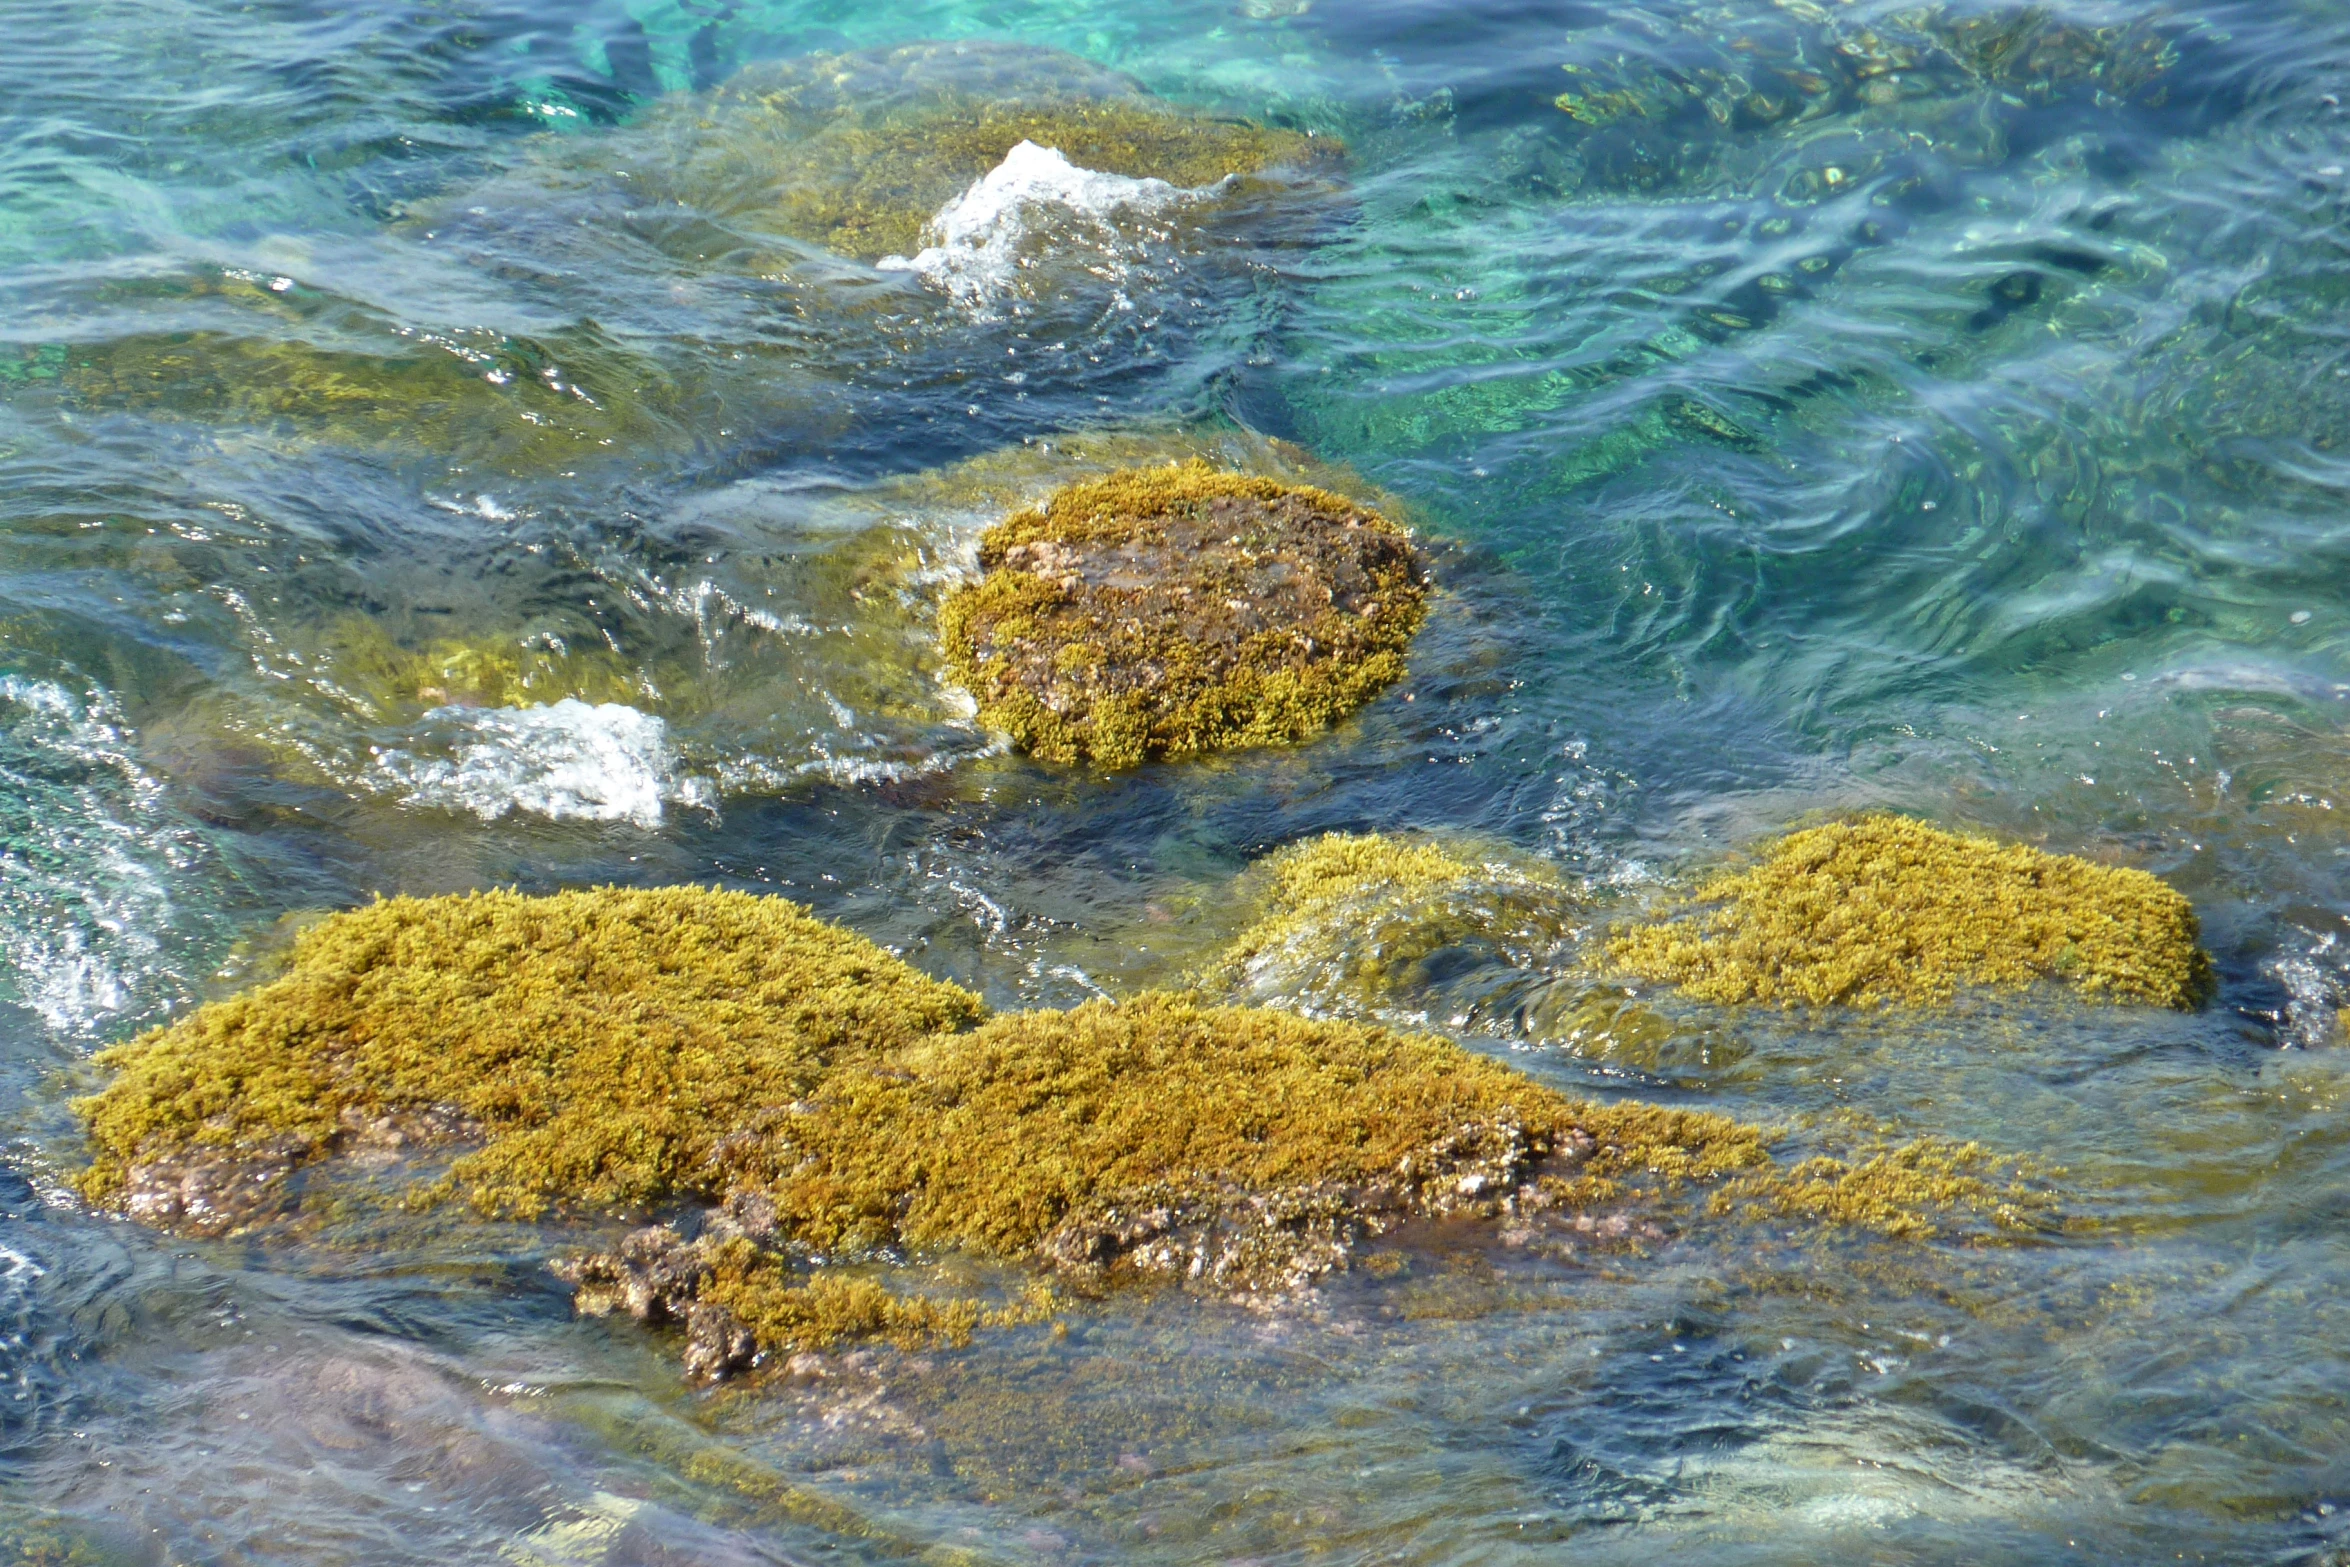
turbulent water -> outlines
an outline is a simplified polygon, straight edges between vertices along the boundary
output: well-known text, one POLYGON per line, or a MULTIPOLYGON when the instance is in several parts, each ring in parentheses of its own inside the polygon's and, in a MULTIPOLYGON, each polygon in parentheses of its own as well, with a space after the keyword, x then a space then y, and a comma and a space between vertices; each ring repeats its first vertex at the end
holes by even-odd
POLYGON ((40 1562, 1520 1561, 2350 1561, 2350 15, 2320 0, 1900 7, 1873 0, 1167 0, 360 0, 12 0, 0 128, 0 1056, 12 1106, 0 1190, 0 1548, 40 1562), (361 1245, 173 1241, 82 1210, 67 1187, 93 1051, 239 981, 299 916, 389 892, 695 881, 784 892, 1003 1004, 1067 1002, 1181 980, 1233 933, 1232 877, 1264 851, 1324 829, 1471 832, 1553 863, 1604 902, 1818 813, 1879 806, 2153 869, 2195 899, 2221 986, 2195 1015, 1982 998, 1933 1015, 1661 1015, 1631 1030, 1469 1005, 1491 976, 1455 975, 1401 1010, 1563 1087, 1714 1107, 1804 1138, 1840 1124, 1955 1136, 2058 1164, 2079 1223, 2017 1246, 1691 1233, 1617 1268, 1465 1250, 1271 1316, 1182 1295, 1113 1301, 937 1353, 836 1359, 824 1377, 701 1393, 651 1334, 575 1319, 543 1262, 562 1235, 453 1224, 361 1245), (1317 744, 1105 777, 1006 756, 939 677, 930 619, 983 527, 1064 469, 1184 450, 1348 471, 1392 496, 1431 546, 1440 594, 1405 684, 1317 744), (936 214, 918 250, 859 261, 746 224, 705 162, 726 83, 927 39, 953 72, 1053 71, 1344 144, 1309 192, 1278 198, 1111 176, 1030 145, 936 214))

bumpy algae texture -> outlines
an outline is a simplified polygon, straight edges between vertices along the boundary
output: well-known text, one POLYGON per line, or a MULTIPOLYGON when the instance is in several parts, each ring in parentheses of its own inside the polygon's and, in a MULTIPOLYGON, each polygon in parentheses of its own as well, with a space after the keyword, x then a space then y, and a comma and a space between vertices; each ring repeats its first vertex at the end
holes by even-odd
POLYGON ((1929 1136, 1895 1144, 1887 1142, 1843 1157, 1821 1154, 1793 1164, 1745 1173, 1719 1186, 1709 1201, 1709 1212, 1769 1219, 1798 1219, 1833 1227, 1863 1229, 1898 1238, 1919 1239, 1983 1228, 2031 1233, 2055 1227, 2060 1220, 2058 1195, 2050 1183, 2063 1173, 2032 1161, 2000 1155, 1976 1143, 1929 1136))
POLYGON ((2042 980, 2060 981, 2098 999, 2192 1009, 2208 994, 2212 976, 2189 900, 2146 872, 1949 832, 1907 818, 1873 816, 1794 833, 1774 844, 1754 868, 1718 877, 1697 889, 1689 907, 1619 933, 1608 943, 1608 957, 1628 974, 1674 985, 1698 999, 1725 1004, 1922 1004, 1948 1000, 1960 986, 2020 988, 2042 980))
POLYGON ((414 1141, 476 1143, 445 1177, 445 1189, 488 1211, 535 1216, 554 1204, 637 1205, 710 1190, 721 1141, 808 1092, 841 1054, 883 1050, 976 1018, 979 1001, 784 900, 695 888, 584 891, 537 899, 503 891, 430 899, 395 898, 325 920, 300 936, 281 976, 102 1055, 115 1080, 82 1105, 95 1161, 80 1183, 92 1201, 182 1229, 224 1230, 277 1210, 286 1173, 335 1150, 414 1141))
POLYGON ((981 719, 1042 760, 1120 767, 1234 747, 1292 743, 1321 732, 1403 676, 1405 651, 1427 613, 1425 567, 1403 530, 1370 509, 1324 490, 1189 463, 1120 473, 1076 484, 989 529, 979 545, 983 578, 952 593, 941 608, 942 641, 950 673, 976 697, 981 719))
POLYGON ((1133 79, 1055 50, 964 40, 754 64, 705 96, 655 105, 619 145, 633 189, 748 228, 769 230, 863 260, 917 251, 925 223, 1025 140, 1056 150, 1081 168, 1195 188, 1277 169, 1307 170, 1340 156, 1340 145, 1326 138, 1192 113, 1150 96, 1133 79))
POLYGON ((1719 1115, 1634 1103, 1603 1105, 1571 1099, 1441 1039, 1152 992, 1125 1002, 998 1016, 965 1033, 937 1035, 875 1061, 843 1066, 768 1131, 729 1144, 733 1190, 694 1240, 667 1226, 637 1232, 617 1250, 566 1265, 590 1309, 685 1325, 688 1364, 705 1375, 738 1368, 760 1349, 815 1347, 857 1335, 958 1338, 980 1324, 1033 1320, 1053 1303, 1042 1291, 992 1305, 957 1297, 905 1299, 808 1271, 800 1258, 951 1252, 1026 1262, 1084 1294, 1156 1277, 1246 1298, 1282 1297, 1350 1266, 1362 1243, 1413 1219, 1522 1217, 1627 1201, 1639 1190, 1707 1182, 1769 1164, 1760 1132, 1719 1115))
POLYGON ((1406 835, 1333 833, 1285 847, 1250 869, 1258 916, 1222 954, 1218 977, 1260 996, 1372 1006, 1423 991, 1433 982, 1431 963, 1442 955, 1480 954, 1517 968, 1532 968, 1555 954, 1576 935, 1580 900, 1551 868, 1496 849, 1406 835))
POLYGON ((1219 1007, 1160 992, 1124 1002, 997 1016, 967 1034, 934 1036, 875 1065, 836 1072, 810 1115, 793 1123, 747 1168, 795 1234, 820 1247, 951 1247, 1004 1256, 1060 1247, 1101 1211, 1141 1193, 1261 1193, 1319 1185, 1392 1186, 1397 1199, 1428 1207, 1505 1200, 1581 1130, 1595 1140, 1578 1173, 1609 1176, 1640 1169, 1703 1179, 1762 1159, 1755 1133, 1721 1117, 1643 1105, 1596 1105, 1570 1099, 1444 1040, 1263 1009, 1219 1007))
POLYGON ((715 1378, 775 1353, 865 1337, 956 1342, 982 1326, 1037 1321, 1058 1298, 1157 1278, 1247 1299, 1278 1299, 1352 1266, 1367 1241, 1412 1223, 1503 1221, 1601 1239, 1633 1233, 1624 1215, 1706 1187, 1729 1209, 1924 1236, 1907 1209, 1975 1206, 1989 1169, 1973 1152, 1776 1172, 1760 1130, 1707 1111, 1575 1099, 1440 1038, 1168 994, 988 1018, 978 999, 777 898, 674 888, 389 900, 309 926, 273 978, 100 1057, 116 1078, 80 1106, 95 1161, 80 1179, 89 1198, 149 1223, 201 1234, 255 1228, 337 1188, 299 1173, 333 1155, 333 1172, 413 1161, 399 1195, 415 1209, 459 1201, 492 1215, 691 1210, 559 1265, 582 1309, 682 1327, 688 1368, 715 1378), (852 1265, 930 1256, 1022 1270, 995 1293, 895 1287, 852 1265))

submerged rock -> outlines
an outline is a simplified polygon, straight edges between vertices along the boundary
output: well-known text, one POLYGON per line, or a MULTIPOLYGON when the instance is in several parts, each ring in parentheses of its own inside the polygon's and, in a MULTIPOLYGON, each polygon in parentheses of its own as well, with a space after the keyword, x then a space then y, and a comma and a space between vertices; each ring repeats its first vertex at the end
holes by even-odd
POLYGON ((1976 1143, 1929 1136, 1898 1143, 1882 1139, 1864 1148, 1817 1155, 1789 1166, 1751 1172, 1722 1184, 1708 1202, 1716 1214, 1746 1213, 1763 1219, 1796 1219, 1910 1239, 1987 1229, 2026 1232, 2058 1227, 2061 1221, 2051 1181, 2059 1172, 2032 1160, 2000 1156, 1976 1143))
MULTIPOLYGON (((1058 51, 1008 43, 959 40, 756 63, 705 95, 656 103, 626 134, 619 167, 643 205, 677 203, 711 218, 799 239, 863 261, 918 251, 926 224, 1025 142, 1051 149, 1082 169, 1193 190, 1280 169, 1309 170, 1343 155, 1334 140, 1191 112, 1152 96, 1131 78, 1058 51)), ((611 148, 586 155, 614 167, 611 148)))
POLYGON ((1580 898, 1552 869, 1506 853, 1400 835, 1332 833, 1284 848, 1252 867, 1251 877, 1262 889, 1257 919, 1236 938, 1220 959, 1220 977, 1254 996, 1373 1008, 1421 995, 1450 972, 1486 962, 1529 971, 1560 954, 1579 932, 1580 898))
POLYGON ((1759 132, 1841 112, 1996 95, 2018 108, 2071 98, 2157 107, 2167 98, 2167 79, 2179 57, 2161 18, 2139 18, 2123 25, 2092 27, 2066 21, 2038 5, 1999 7, 1966 15, 1931 6, 1847 16, 1808 0, 1780 0, 1777 26, 1763 14, 1740 31, 1684 40, 1659 63, 1617 57, 1564 63, 1568 86, 1553 100, 1558 111, 1581 126, 1600 129, 1636 120, 1674 123, 1689 131, 1759 132))
POLYGON ((556 637, 441 636, 410 646, 395 640, 378 621, 348 615, 324 626, 298 650, 313 673, 312 686, 364 718, 409 720, 438 708, 519 708, 573 699, 594 703, 641 701, 649 695, 644 675, 608 647, 573 648, 556 637))
POLYGON ((270 279, 233 267, 144 282, 131 295, 145 321, 166 316, 174 328, 88 336, 0 352, 0 398, 27 408, 50 403, 79 418, 126 415, 215 430, 241 429, 271 439, 445 460, 453 473, 546 474, 579 464, 686 449, 715 407, 704 394, 682 386, 651 355, 586 321, 526 336, 473 327, 418 329, 363 301, 285 277, 270 279))
POLYGON ((627 821, 647 830, 660 824, 669 806, 715 807, 712 780, 688 769, 670 733, 668 716, 709 707, 708 672, 674 647, 632 637, 634 657, 625 657, 580 616, 556 610, 531 630, 396 637, 386 620, 346 614, 320 625, 295 623, 260 632, 255 662, 271 674, 252 695, 216 696, 207 711, 188 715, 252 746, 287 780, 493 820, 516 811, 557 820, 627 821))
POLYGON ((1232 747, 1292 743, 1326 729, 1402 676, 1404 651, 1426 615, 1426 571, 1404 531, 1370 509, 1323 490, 1191 464, 1123 472, 1069 486, 1037 509, 1015 513, 981 538, 982 580, 950 594, 941 612, 942 639, 950 673, 978 699, 980 718, 1043 760, 1123 767, 1232 747))
POLYGON ((233 650, 216 685, 147 724, 150 741, 179 773, 198 777, 233 760, 296 785, 434 811, 657 825, 679 809, 717 808, 728 795, 794 793, 820 781, 862 785, 945 773, 1002 745, 971 721, 971 702, 942 679, 938 613, 987 526, 1077 480, 1146 464, 1203 459, 1300 483, 1340 483, 1286 444, 1227 427, 1145 427, 1053 435, 948 465, 838 488, 747 482, 690 495, 620 536, 583 538, 528 515, 455 508, 456 526, 477 532, 453 559, 373 558, 341 565, 291 547, 263 550, 195 540, 146 541, 126 565, 233 650))
POLYGON ((1686 907, 1613 935, 1606 954, 1622 970, 1715 1003, 1920 1004, 1947 1001, 1960 986, 2019 988, 2043 980, 2061 981, 2096 999, 2192 1009, 2209 993, 2212 975, 2189 900, 2146 872, 1950 832, 1893 816, 1873 816, 1794 833, 1772 845, 1755 868, 1718 877, 1698 888, 1686 907))
POLYGON ((1440 1020, 1446 1027, 1553 1046, 1584 1060, 1661 1076, 1717 1068, 1746 1055, 1747 1045, 1694 1008, 1661 1008, 1612 976, 1594 970, 1587 941, 1604 919, 1588 891, 1570 884, 1552 865, 1498 844, 1411 834, 1330 834, 1284 847, 1248 868, 1227 900, 1254 917, 1202 972, 1198 981, 1240 998, 1321 1015, 1354 1016, 1410 1027, 1440 1020))

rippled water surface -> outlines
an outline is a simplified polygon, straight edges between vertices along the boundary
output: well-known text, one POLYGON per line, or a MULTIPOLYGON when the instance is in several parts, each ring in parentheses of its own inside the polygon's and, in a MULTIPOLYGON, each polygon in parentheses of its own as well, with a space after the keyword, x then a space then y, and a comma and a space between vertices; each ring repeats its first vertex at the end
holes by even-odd
POLYGON ((2350 1561, 2350 147, 2350 14, 2318 0, 1901 7, 1870 0, 1166 0, 12 1, 0 129, 0 1057, 11 1093, 0 1195, 0 1547, 40 1562, 1518 1561, 2350 1561), (696 880, 784 892, 1007 1005, 1177 983, 1237 928, 1231 878, 1266 849, 1330 828, 1478 833, 1617 897, 1816 813, 1880 805, 2157 871, 2196 900, 2222 984, 2203 1012, 2150 1015, 2030 995, 1931 1014, 1756 1017, 1664 1009, 1635 1029, 1569 1025, 1457 973, 1397 1009, 1564 1087, 1697 1103, 1779 1127, 1791 1150, 1842 1125, 1964 1137, 2063 1166, 2073 1228, 2006 1247, 1689 1231, 1618 1268, 1466 1247, 1270 1316, 1180 1295, 1112 1301, 950 1351, 837 1358, 822 1378, 703 1393, 638 1329, 577 1320, 543 1263, 565 1234, 451 1224, 360 1244, 179 1242, 89 1214, 66 1194, 92 1051, 239 981, 299 915, 391 892, 696 880), (1189 452, 1377 485, 1429 540, 1442 592, 1407 681, 1321 743, 1106 777, 1005 756, 939 679, 930 618, 984 525, 1069 473, 1189 452), (1313 135, 1329 152, 1309 185, 1226 200, 1150 192, 1000 230, 971 208, 962 252, 881 265, 764 228, 729 183, 776 151, 725 109, 729 87, 919 40, 969 82, 1055 75, 1313 135))

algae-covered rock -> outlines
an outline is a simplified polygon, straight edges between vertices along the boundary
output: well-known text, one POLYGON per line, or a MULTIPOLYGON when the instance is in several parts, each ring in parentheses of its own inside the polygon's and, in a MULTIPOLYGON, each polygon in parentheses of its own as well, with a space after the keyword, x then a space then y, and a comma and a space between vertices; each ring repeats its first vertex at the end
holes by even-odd
MULTIPOLYGON (((1187 111, 1148 94, 1131 78, 1057 51, 1007 43, 959 40, 754 64, 706 95, 654 104, 622 140, 619 166, 645 204, 672 202, 713 218, 806 241, 864 261, 918 250, 925 224, 1024 141, 1055 150, 1077 167, 1191 189, 1278 169, 1304 170, 1334 160, 1343 150, 1332 140, 1187 111)), ((615 166, 608 148, 595 154, 601 168, 615 166)))
POLYGON ((2159 108, 2178 60, 2176 27, 2154 13, 2110 26, 2081 26, 2039 5, 2011 5, 1966 12, 1935 6, 1845 14, 1808 0, 1783 0, 1776 11, 1742 15, 1739 26, 1723 31, 1714 17, 1643 56, 1595 57, 1564 62, 1566 88, 1553 100, 1557 110, 1578 125, 1597 131, 1635 121, 1672 122, 1690 131, 1749 134, 1788 127, 1832 114, 1986 97, 2018 108, 2074 99, 2159 108))
POLYGON ((1284 848, 1252 867, 1250 877, 1261 889, 1257 918, 1233 942, 1221 958, 1222 977, 1254 997, 1315 1005, 1378 1006, 1425 993, 1447 971, 1485 960, 1528 971, 1557 955, 1577 934, 1580 899, 1551 868, 1503 852, 1405 835, 1331 833, 1284 848))
POLYGON ((566 1265, 590 1308, 686 1325, 689 1357, 713 1374, 739 1362, 737 1328, 764 1349, 819 1347, 849 1336, 956 1339, 980 1324, 1030 1320, 1051 1306, 1048 1293, 991 1305, 963 1298, 905 1298, 805 1267, 802 1257, 941 1252, 1023 1261, 1086 1293, 1154 1277, 1244 1298, 1281 1298, 1351 1265, 1361 1243, 1415 1219, 1527 1217, 1625 1201, 1634 1182, 1705 1183, 1769 1163, 1760 1133, 1722 1116, 1635 1103, 1604 1105, 1575 1100, 1440 1039, 1154 992, 1124 1002, 1006 1015, 841 1069, 769 1131, 728 1145, 734 1190, 692 1242, 672 1228, 638 1232, 616 1251, 566 1265))
MULTIPOLYGON (((964 1034, 935 1036, 877 1063, 836 1072, 812 1109, 745 1165, 791 1233, 818 1247, 908 1245, 1002 1254, 1071 1255, 1072 1235, 1120 1203, 1349 1188, 1413 1210, 1496 1209, 1559 1160, 1593 1177, 1650 1169, 1703 1178, 1761 1160, 1756 1134, 1721 1117, 1636 1104, 1600 1106, 1571 1099, 1441 1039, 1263 1009, 1213 1006, 1158 992, 1128 1001, 999 1016, 964 1034)), ((1121 1243, 1076 1248, 1090 1266, 1149 1265, 1121 1243)))
POLYGON ((519 708, 573 699, 594 703, 643 701, 655 695, 642 673, 604 646, 575 649, 557 637, 440 636, 409 646, 394 640, 378 622, 351 615, 327 624, 301 648, 313 688, 363 717, 407 719, 436 708, 519 708))
POLYGON ((559 1264, 583 1311, 678 1325, 694 1373, 722 1377, 766 1355, 863 1337, 956 1342, 982 1326, 1034 1321, 1056 1309, 1054 1287, 1089 1293, 1156 1279, 1256 1302, 1286 1299, 1353 1265, 1367 1241, 1405 1226, 1507 1222, 1515 1245, 1662 1241, 1671 1201, 1715 1189, 1718 1211, 1929 1235, 1907 1210, 1979 1207, 1993 1168, 1973 1151, 1776 1172, 1762 1131, 1708 1111, 1576 1099, 1440 1038, 1167 994, 986 1018, 978 999, 777 898, 673 888, 389 900, 309 926, 273 978, 100 1057, 115 1080, 80 1104, 94 1157, 79 1183, 90 1200, 161 1228, 219 1235, 351 1198, 341 1172, 407 1165, 388 1189, 413 1210, 450 1202, 521 1218, 665 1207, 683 1216, 559 1264), (1021 1271, 1026 1287, 911 1289, 866 1267, 928 1257, 1021 1271))
POLYGON ((466 469, 528 474, 690 445, 712 405, 676 381, 649 353, 586 321, 526 336, 473 327, 417 329, 366 303, 300 282, 223 267, 109 290, 107 303, 135 308, 141 329, 117 334, 91 328, 71 340, 0 352, 0 397, 24 406, 53 401, 78 417, 124 414, 217 430, 239 428, 271 439, 428 455, 466 469))
POLYGON ((974 1019, 979 1002, 785 900, 694 888, 390 899, 325 920, 300 935, 282 975, 101 1055, 115 1080, 81 1105, 95 1160, 80 1182, 90 1200, 152 1222, 198 1232, 223 1232, 283 1210, 288 1176, 305 1163, 357 1144, 472 1143, 442 1185, 487 1211, 534 1215, 558 1203, 606 1206, 709 1193, 719 1142, 799 1099, 842 1055, 881 1051, 974 1019))
POLYGON ((1872 816, 1794 833, 1770 847, 1758 865, 1699 886, 1687 907, 1619 932, 1608 942, 1608 957, 1626 973, 1677 986, 1695 998, 1719 1003, 1918 1004, 1947 1000, 1959 986, 2022 987, 2044 979, 2064 982, 2097 999, 2192 1009, 2212 983, 2193 908, 2185 898, 2148 873, 1944 831, 1904 817, 1872 816))
POLYGON ((1014 514, 982 536, 982 579, 949 595, 940 617, 949 672, 977 698, 981 718, 1042 760, 1119 767, 1233 747, 1290 743, 1318 734, 1402 676, 1405 650, 1426 615, 1426 579, 1421 559, 1402 529, 1370 509, 1323 490, 1189 464, 1125 472, 1069 486, 1039 508, 1014 514))

